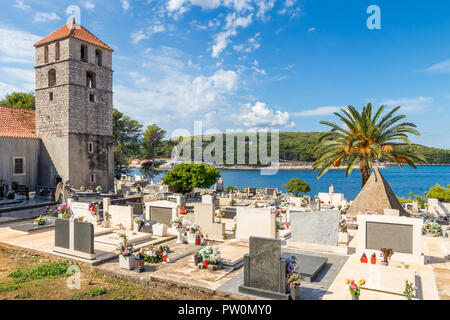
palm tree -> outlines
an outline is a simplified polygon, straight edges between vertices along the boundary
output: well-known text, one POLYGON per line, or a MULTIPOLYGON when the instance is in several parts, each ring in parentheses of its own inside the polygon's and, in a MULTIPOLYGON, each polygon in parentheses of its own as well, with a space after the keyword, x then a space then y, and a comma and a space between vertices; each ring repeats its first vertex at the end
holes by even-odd
POLYGON ((394 108, 382 117, 385 106, 381 106, 372 117, 372 106, 369 102, 360 113, 352 105, 341 109, 342 114, 337 112, 333 113, 342 121, 343 127, 327 121, 321 121, 321 124, 329 125, 332 129, 321 136, 318 144, 314 150, 318 158, 313 165, 313 170, 319 170, 318 178, 324 175, 332 166, 338 167, 345 162, 346 166, 346 177, 350 174, 357 162, 361 173, 361 188, 366 184, 373 164, 377 159, 386 158, 400 165, 407 164, 416 168, 416 163, 426 163, 425 159, 420 155, 400 148, 411 143, 408 138, 407 134, 420 135, 415 124, 407 122, 398 123, 405 115, 393 115, 401 106, 394 108))

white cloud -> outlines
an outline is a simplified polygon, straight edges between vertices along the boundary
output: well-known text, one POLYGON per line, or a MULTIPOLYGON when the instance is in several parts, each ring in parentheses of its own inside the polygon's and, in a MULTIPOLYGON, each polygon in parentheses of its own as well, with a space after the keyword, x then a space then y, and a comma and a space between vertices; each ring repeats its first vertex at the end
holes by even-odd
POLYGON ((237 13, 227 14, 226 21, 225 31, 221 32, 216 35, 215 42, 212 48, 212 57, 217 58, 220 54, 227 46, 229 41, 228 38, 237 34, 237 29, 240 27, 244 28, 251 24, 253 14, 250 14, 246 17, 241 17, 236 16, 237 13))
POLYGON ((16 92, 24 91, 12 84, 1 82, 0 83, 0 99, 3 99, 7 93, 8 94, 9 94, 15 91, 16 92))
POLYGON ((24 1, 25 0, 16 0, 15 4, 13 5, 14 7, 22 10, 26 10, 30 9, 30 6, 25 4, 24 1))
POLYGON ((295 123, 292 121, 290 116, 288 112, 283 112, 279 110, 275 110, 268 108, 266 104, 258 101, 253 106, 249 103, 243 105, 242 112, 238 117, 238 120, 242 122, 242 124, 248 127, 258 128, 269 127, 294 127, 295 123))
POLYGON ((148 55, 152 58, 143 67, 151 69, 153 74, 162 72, 163 76, 157 79, 151 79, 144 74, 134 72, 129 75, 133 81, 133 85, 115 85, 115 100, 118 106, 128 114, 147 124, 158 122, 169 127, 175 124, 179 126, 192 120, 201 118, 217 109, 228 105, 228 96, 236 90, 238 81, 238 75, 235 71, 221 69, 208 76, 204 75, 193 76, 183 71, 183 64, 176 58, 179 53, 170 48, 164 48, 162 54, 154 53, 148 55))
POLYGON ((323 106, 313 109, 311 109, 293 113, 292 115, 296 117, 303 117, 316 116, 320 116, 329 115, 335 112, 337 112, 343 107, 333 106, 323 106))
POLYGON ((50 13, 44 12, 38 12, 35 14, 34 21, 39 22, 45 22, 49 21, 60 20, 61 18, 54 12, 50 13))
POLYGON ((26 69, 17 68, 13 67, 1 67, 2 76, 5 78, 13 80, 13 79, 28 83, 29 84, 34 84, 35 78, 35 72, 32 68, 26 69))
POLYGON ((33 45, 41 39, 41 37, 30 33, 19 30, 9 28, 0 26, 0 39, 2 39, 2 44, 0 47, 0 61, 5 62, 28 63, 33 63, 34 61, 35 51, 33 45))
POLYGON ((95 8, 95 4, 91 1, 89 0, 85 0, 87 1, 82 1, 83 5, 86 10, 93 10, 95 8))
POLYGON ((450 73, 450 59, 433 65, 426 69, 425 70, 426 72, 445 73, 450 73))
POLYGON ((309 30, 307 31, 312 32, 316 30, 316 28, 314 27, 312 27, 307 29, 309 30))
POLYGON ((287 15, 291 17, 292 18, 298 17, 301 11, 301 10, 300 6, 296 6, 297 0, 286 0, 282 9, 278 10, 277 13, 281 15, 287 15))
POLYGON ((433 102, 433 98, 420 96, 421 97, 413 98, 408 98, 392 99, 383 101, 378 104, 382 105, 386 105, 392 107, 401 106, 400 111, 399 109, 400 112, 409 111, 409 112, 414 111, 419 111, 428 107, 433 102))
POLYGON ((163 32, 166 30, 165 26, 157 22, 156 24, 150 25, 145 29, 139 30, 135 32, 130 35, 132 43, 136 44, 143 40, 148 39, 149 39, 151 35, 158 33, 163 32))
POLYGON ((257 2, 258 10, 256 16, 265 22, 266 18, 265 14, 272 9, 274 5, 276 0, 259 0, 261 1, 257 2))
POLYGON ((224 0, 224 5, 228 7, 232 8, 238 12, 245 11, 253 11, 252 0, 224 0))
POLYGON ((130 7, 130 4, 128 0, 120 0, 122 5, 123 10, 127 11, 130 7))

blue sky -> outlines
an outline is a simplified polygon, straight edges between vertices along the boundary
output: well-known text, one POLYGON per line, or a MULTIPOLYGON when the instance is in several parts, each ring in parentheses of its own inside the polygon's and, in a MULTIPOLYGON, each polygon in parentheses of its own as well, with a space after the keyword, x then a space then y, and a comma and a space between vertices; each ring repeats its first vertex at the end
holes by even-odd
POLYGON ((0 15, 0 97, 13 90, 31 91, 34 87, 34 43, 64 24, 70 15, 66 10, 73 4, 81 9, 81 24, 115 49, 113 58, 114 80, 114 105, 124 113, 146 125, 155 123, 172 133, 174 129, 185 128, 192 132, 194 120, 204 120, 204 128, 245 130, 257 127, 275 128, 284 131, 321 131, 326 129, 319 121, 335 119, 332 112, 345 105, 360 107, 370 102, 376 105, 401 105, 409 120, 417 124, 422 136, 411 140, 429 146, 450 148, 450 89, 450 1, 379 1, 351 0, 341 1, 309 0, 73 0, 69 1, 19 0, 3 0, 0 15), (377 4, 381 10, 381 30, 369 30, 366 25, 368 5, 377 4))

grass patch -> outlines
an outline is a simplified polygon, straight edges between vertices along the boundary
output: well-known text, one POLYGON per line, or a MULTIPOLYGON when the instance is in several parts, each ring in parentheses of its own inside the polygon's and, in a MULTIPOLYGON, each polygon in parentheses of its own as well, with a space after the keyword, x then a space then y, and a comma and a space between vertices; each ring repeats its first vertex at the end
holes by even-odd
POLYGON ((7 285, 5 286, 1 286, 0 289, 0 293, 4 293, 14 291, 19 289, 20 287, 20 285, 7 285))
POLYGON ((102 287, 98 287, 100 288, 94 288, 87 291, 86 294, 88 296, 93 297, 101 295, 106 294, 106 289, 102 287))
POLYGON ((54 278, 60 276, 65 275, 69 266, 69 262, 66 261, 62 262, 51 262, 42 264, 25 271, 19 270, 17 269, 9 274, 9 277, 14 278, 18 281, 24 282, 28 280, 32 280, 54 278))
POLYGON ((27 291, 28 292, 21 293, 15 296, 15 299, 24 299, 31 298, 32 296, 32 294, 31 293, 27 291))

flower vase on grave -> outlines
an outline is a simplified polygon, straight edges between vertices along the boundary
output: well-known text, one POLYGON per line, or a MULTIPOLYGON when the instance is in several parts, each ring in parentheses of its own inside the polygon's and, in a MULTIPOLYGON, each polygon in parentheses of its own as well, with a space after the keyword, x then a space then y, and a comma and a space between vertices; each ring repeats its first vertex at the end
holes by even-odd
POLYGON ((181 243, 179 244, 183 243, 182 239, 182 235, 185 229, 183 228, 178 228, 176 229, 177 231, 177 239, 176 243, 181 243))
POLYGON ((202 256, 198 254, 195 254, 194 257, 194 265, 196 266, 202 262, 202 256))
POLYGON ((133 270, 135 266, 135 259, 133 255, 126 256, 120 255, 119 258, 119 264, 120 268, 126 269, 129 270, 133 270))
POLYGON ((300 300, 300 286, 291 286, 290 289, 290 298, 293 300, 300 300))
POLYGON ((133 226, 133 231, 134 233, 138 233, 139 231, 140 224, 138 223, 134 223, 133 226))
POLYGON ((196 233, 194 233, 188 232, 187 235, 188 244, 195 244, 196 242, 196 233))
POLYGON ((359 297, 361 296, 357 295, 352 295, 352 300, 359 300, 359 297))
POLYGON ((347 245, 349 241, 349 237, 348 232, 339 232, 338 235, 338 243, 342 243, 347 245))

